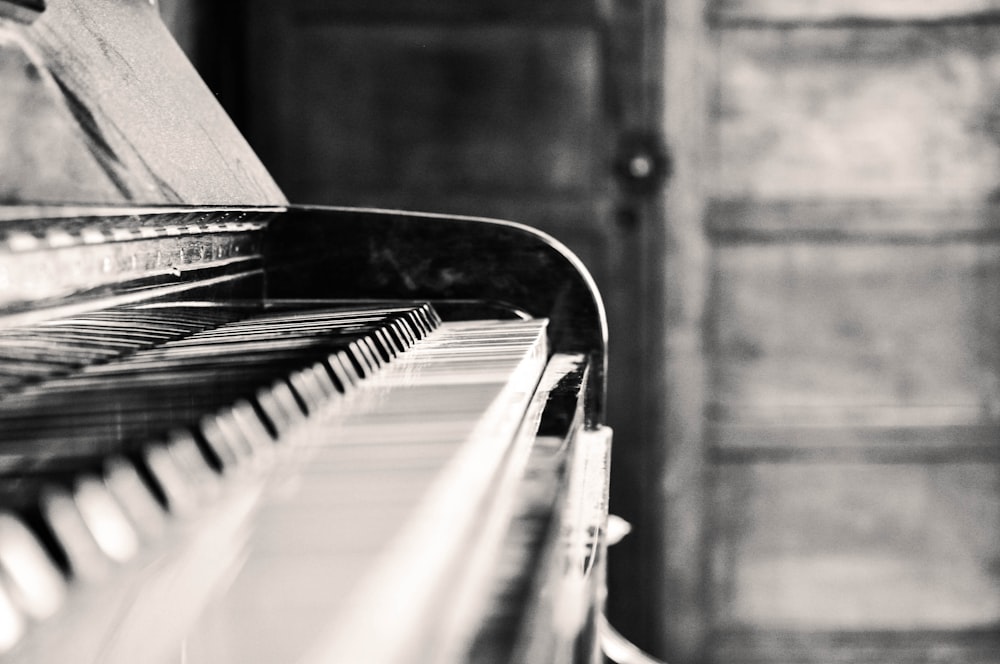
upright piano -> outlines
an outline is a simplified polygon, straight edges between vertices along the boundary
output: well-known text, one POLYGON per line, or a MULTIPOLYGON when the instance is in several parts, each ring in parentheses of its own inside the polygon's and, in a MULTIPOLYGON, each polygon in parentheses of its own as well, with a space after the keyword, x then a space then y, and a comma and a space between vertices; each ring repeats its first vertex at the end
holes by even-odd
POLYGON ((602 606, 610 432, 603 422, 606 327, 601 301, 584 267, 558 241, 515 223, 414 213, 290 206, 173 42, 150 0, 0 0, 0 661, 93 663, 594 662, 600 659, 595 630, 602 606))

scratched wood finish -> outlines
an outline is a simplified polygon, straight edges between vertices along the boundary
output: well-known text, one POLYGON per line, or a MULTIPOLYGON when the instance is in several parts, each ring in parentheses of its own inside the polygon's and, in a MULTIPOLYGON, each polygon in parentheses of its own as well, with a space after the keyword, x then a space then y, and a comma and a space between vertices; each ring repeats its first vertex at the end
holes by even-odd
POLYGON ((1000 465, 942 463, 937 465, 793 464, 726 465, 716 468, 715 511, 720 521, 712 559, 715 615, 718 627, 809 631, 956 630, 986 627, 1000 622, 1000 465))
POLYGON ((891 21, 932 21, 946 19, 966 18, 972 15, 991 15, 1000 11, 1000 2, 994 0, 714 0, 710 9, 714 17, 721 22, 765 21, 822 22, 850 19, 891 21))
POLYGON ((942 244, 833 244, 799 243, 724 245, 715 250, 710 339, 712 362, 712 417, 718 421, 748 424, 772 424, 917 426, 985 423, 1000 420, 1000 245, 965 242, 942 244))
POLYGON ((24 203, 91 203, 276 205, 285 202, 281 192, 184 57, 150 3, 109 0, 51 0, 43 14, 31 25, 0 23, 0 39, 5 55, 13 48, 22 52, 14 57, 29 62, 20 68, 5 56, 0 117, 18 116, 18 120, 4 129, 22 127, 26 130, 7 136, 0 162, 5 181, 22 184, 29 175, 22 173, 8 179, 8 172, 30 164, 43 164, 43 186, 34 182, 5 187, 5 201, 24 203), (37 106, 40 112, 37 125, 26 106, 37 106))
POLYGON ((995 195, 1000 177, 1000 125, 996 109, 1000 93, 1000 32, 990 25, 966 25, 859 28, 743 28, 719 30, 719 72, 715 118, 717 149, 713 196, 722 199, 873 199, 918 202, 984 201, 995 195))

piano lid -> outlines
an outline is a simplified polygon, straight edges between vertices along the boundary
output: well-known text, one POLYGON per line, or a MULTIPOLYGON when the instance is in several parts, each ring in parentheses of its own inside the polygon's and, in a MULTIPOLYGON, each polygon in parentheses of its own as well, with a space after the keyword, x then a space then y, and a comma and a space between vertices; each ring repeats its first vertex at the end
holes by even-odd
POLYGON ((286 204, 283 194, 174 41, 150 0, 3 0, 0 7, 0 127, 0 204, 204 205, 274 206, 286 204))

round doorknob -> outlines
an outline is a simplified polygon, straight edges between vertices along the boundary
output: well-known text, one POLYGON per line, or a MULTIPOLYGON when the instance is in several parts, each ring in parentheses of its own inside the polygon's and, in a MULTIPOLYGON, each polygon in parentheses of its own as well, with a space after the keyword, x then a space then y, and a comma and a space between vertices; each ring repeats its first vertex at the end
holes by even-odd
POLYGON ((614 164, 614 171, 622 187, 630 194, 641 196, 648 196, 659 190, 669 176, 671 166, 668 152, 661 138, 656 134, 645 132, 631 132, 622 136, 619 142, 614 164))

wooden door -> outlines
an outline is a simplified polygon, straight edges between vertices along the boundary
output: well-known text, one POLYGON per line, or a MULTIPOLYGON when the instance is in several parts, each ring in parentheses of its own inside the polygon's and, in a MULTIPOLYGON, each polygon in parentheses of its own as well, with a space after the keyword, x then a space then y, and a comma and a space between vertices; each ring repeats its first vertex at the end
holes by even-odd
POLYGON ((1000 658, 1000 259, 996 208, 1000 163, 997 101, 1000 97, 1000 3, 989 1, 861 1, 723 0, 713 4, 713 38, 718 65, 712 121, 716 157, 706 221, 713 248, 708 334, 710 369, 707 440, 713 480, 708 580, 710 591, 708 657, 715 662, 999 662, 1000 658))
MULTIPOLYGON (((610 319, 609 421, 616 431, 612 510, 637 523, 657 510, 642 510, 655 473, 647 450, 658 447, 657 437, 643 433, 653 420, 645 417, 657 361, 650 331, 659 324, 658 281, 646 278, 651 256, 659 256, 662 209, 655 201, 668 164, 657 136, 659 93, 656 3, 561 0, 434 0, 420 3, 395 0, 261 0, 248 4, 246 104, 241 112, 249 139, 292 202, 420 210, 502 218, 535 226, 567 244, 593 273, 607 305, 610 319)), ((652 615, 653 587, 639 568, 640 549, 655 541, 655 524, 642 530, 648 538, 632 537, 611 567, 612 602, 627 632, 652 615)))

